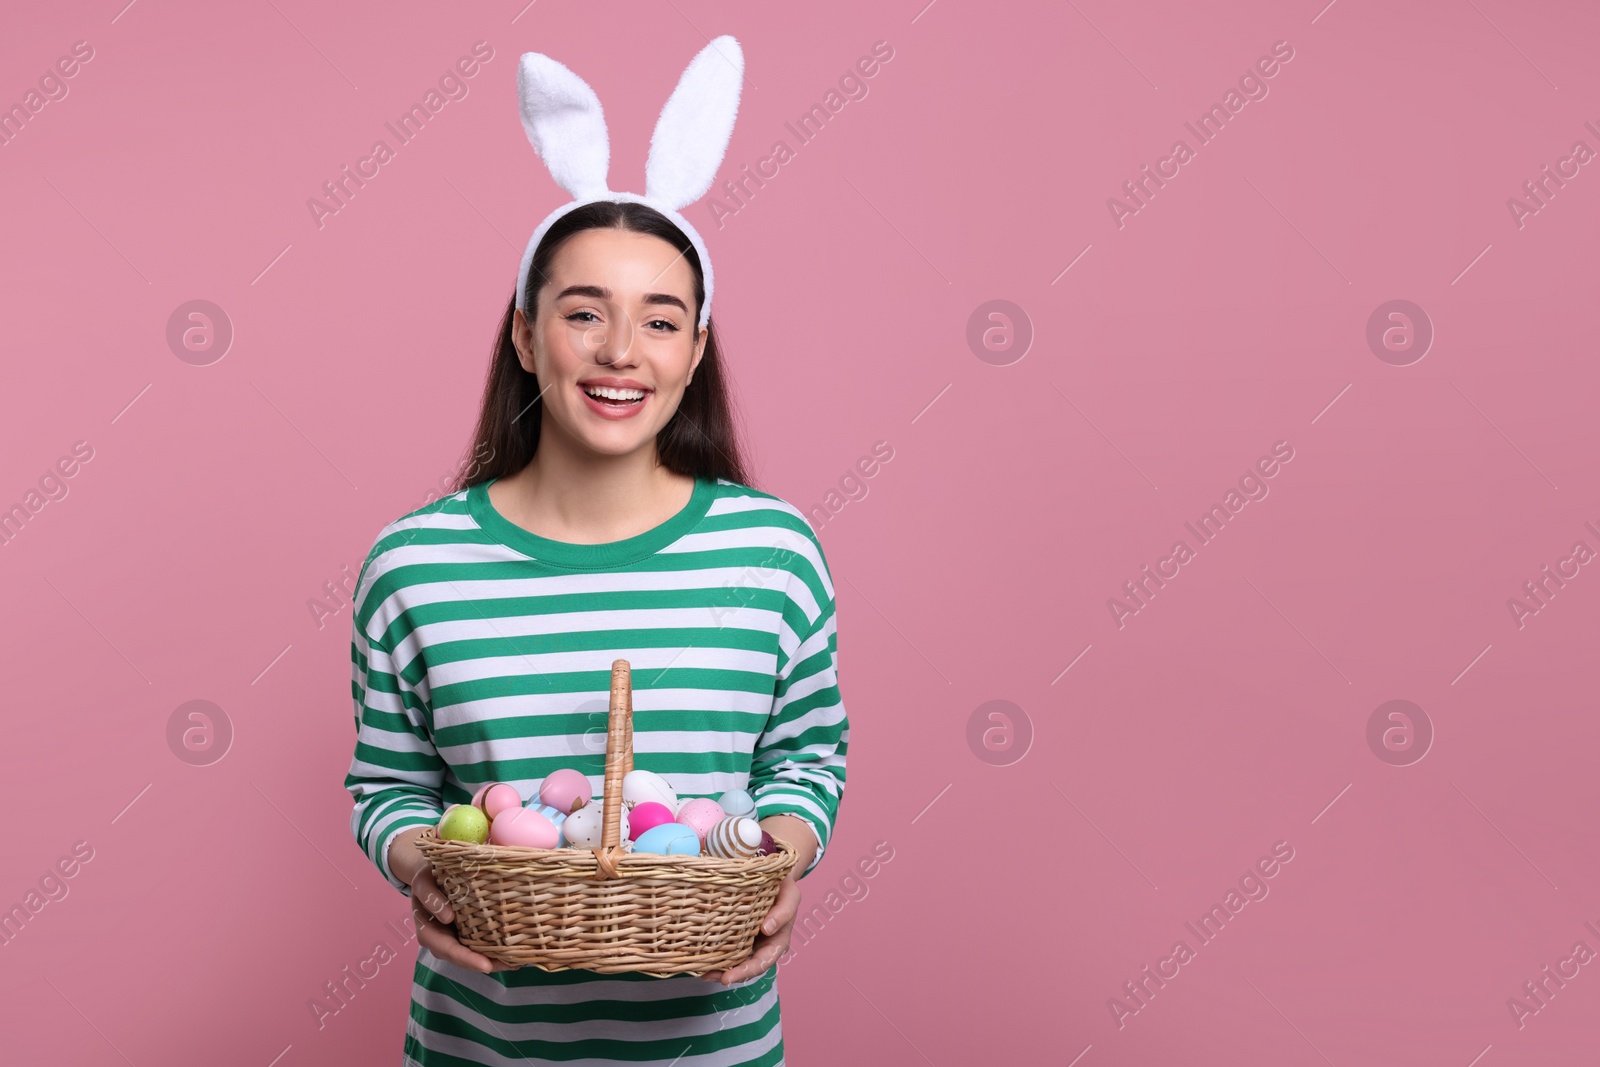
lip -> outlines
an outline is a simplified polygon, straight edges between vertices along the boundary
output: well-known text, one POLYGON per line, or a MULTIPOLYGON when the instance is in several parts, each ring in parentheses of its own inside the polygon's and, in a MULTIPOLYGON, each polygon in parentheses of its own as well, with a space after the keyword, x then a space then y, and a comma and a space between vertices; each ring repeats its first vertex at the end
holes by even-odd
POLYGON ((654 390, 642 383, 632 379, 608 376, 591 378, 578 382, 580 387, 591 385, 604 387, 638 389, 650 393, 654 390))
POLYGON ((629 379, 613 378, 595 378, 578 383, 580 396, 589 409, 599 417, 611 420, 623 420, 637 416, 652 400, 654 391, 648 387, 629 379), (626 408, 617 408, 596 400, 585 391, 584 386, 592 386, 640 389, 646 394, 642 400, 626 408))

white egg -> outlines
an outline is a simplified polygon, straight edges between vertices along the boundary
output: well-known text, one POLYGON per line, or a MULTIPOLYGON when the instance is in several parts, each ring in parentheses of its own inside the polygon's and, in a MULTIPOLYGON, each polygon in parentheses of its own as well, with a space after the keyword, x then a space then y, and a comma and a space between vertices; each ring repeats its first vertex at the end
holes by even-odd
MULTIPOLYGON (((597 798, 578 810, 570 814, 560 826, 567 845, 582 849, 602 848, 603 839, 603 820, 604 806, 603 801, 597 798)), ((627 841, 629 832, 629 818, 626 810, 620 810, 619 825, 622 841, 627 841)))
POLYGON ((679 804, 677 795, 668 782, 660 775, 647 770, 635 769, 624 776, 622 788, 622 801, 625 810, 631 810, 637 803, 652 802, 660 803, 676 816, 679 804))

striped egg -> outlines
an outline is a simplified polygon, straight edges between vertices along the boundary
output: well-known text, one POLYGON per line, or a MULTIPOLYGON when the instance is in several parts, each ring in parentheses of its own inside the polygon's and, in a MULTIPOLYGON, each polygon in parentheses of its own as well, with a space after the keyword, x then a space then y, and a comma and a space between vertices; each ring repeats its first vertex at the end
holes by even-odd
POLYGON ((758 823, 748 817, 735 815, 722 819, 705 835, 706 854, 717 857, 731 859, 753 858, 759 854, 763 831, 758 823))
POLYGON ((525 806, 544 815, 557 825, 561 825, 568 816, 557 808, 547 804, 538 804, 530 801, 525 806))

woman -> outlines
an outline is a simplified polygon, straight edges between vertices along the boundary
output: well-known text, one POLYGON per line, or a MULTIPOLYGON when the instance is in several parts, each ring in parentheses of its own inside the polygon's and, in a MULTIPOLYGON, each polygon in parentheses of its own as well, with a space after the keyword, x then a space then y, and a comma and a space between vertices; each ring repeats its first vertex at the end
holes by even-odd
POLYGON ((816 535, 796 507, 748 486, 712 326, 696 329, 706 289, 696 248, 666 216, 642 203, 602 201, 574 209, 552 224, 534 252, 523 308, 508 306, 484 395, 474 452, 490 459, 461 478, 458 492, 400 518, 379 533, 358 582, 352 648, 357 745, 346 783, 355 800, 352 833, 389 882, 412 897, 419 944, 404 1062, 420 1065, 581 1060, 584 1064, 777 1065, 784 1059, 775 963, 787 949, 801 894, 796 882, 814 867, 831 834, 844 785, 849 723, 838 692, 833 584, 816 535), (636 766, 662 773, 685 798, 745 788, 755 797, 761 825, 800 853, 744 964, 700 978, 508 968, 462 946, 451 928, 452 913, 413 841, 451 803, 466 803, 485 781, 510 781, 527 797, 552 770, 574 766, 600 791, 603 759, 584 738, 604 735, 611 662, 620 656, 632 662, 636 766))

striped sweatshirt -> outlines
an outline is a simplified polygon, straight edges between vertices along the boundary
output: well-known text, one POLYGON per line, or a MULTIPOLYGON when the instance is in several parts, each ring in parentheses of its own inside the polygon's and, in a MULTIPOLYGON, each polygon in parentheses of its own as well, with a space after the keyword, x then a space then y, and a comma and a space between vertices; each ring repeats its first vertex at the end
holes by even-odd
MULTIPOLYGON (((832 833, 844 786, 849 724, 838 688, 834 588, 821 546, 802 512, 779 498, 727 480, 700 478, 686 507, 654 529, 620 541, 585 545, 550 540, 514 524, 492 506, 485 482, 417 509, 381 529, 360 571, 352 616, 352 686, 356 739, 346 785, 354 800, 351 828, 357 844, 396 889, 409 893, 386 864, 390 840, 407 828, 435 824, 449 803, 466 803, 483 782, 508 781, 529 798, 548 774, 564 766, 588 774, 594 796, 602 792, 611 663, 626 658, 632 669, 635 766, 662 774, 684 799, 747 788, 762 818, 779 812, 798 816, 816 833, 819 860, 832 833)), ((405 1065, 556 1063, 576 1067, 727 1067, 784 1063, 776 968, 728 988, 690 976, 662 977, 524 968, 485 975, 455 966, 419 946, 403 1053, 405 1065)))

